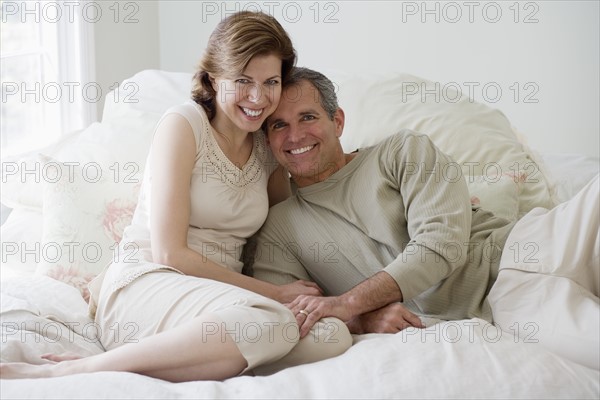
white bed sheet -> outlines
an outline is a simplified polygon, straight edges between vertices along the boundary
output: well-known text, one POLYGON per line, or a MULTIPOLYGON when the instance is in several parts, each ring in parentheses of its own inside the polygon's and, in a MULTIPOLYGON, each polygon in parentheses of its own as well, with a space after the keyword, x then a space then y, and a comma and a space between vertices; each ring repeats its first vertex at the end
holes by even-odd
MULTIPOLYGON (((222 381, 194 382, 175 384, 131 373, 103 372, 48 379, 1 381, 0 394, 1 399, 34 398, 295 398, 597 398, 600 393, 600 372, 567 360, 546 350, 540 345, 502 331, 481 319, 441 322, 423 330, 410 329, 395 335, 355 335, 355 344, 344 354, 331 360, 290 368, 265 377, 243 376, 222 381)), ((85 303, 72 301, 79 293, 74 289, 56 290, 60 283, 41 276, 34 283, 36 294, 22 292, 29 281, 22 278, 5 281, 2 316, 14 318, 14 312, 23 312, 24 308, 37 315, 42 326, 66 320, 79 323, 79 327, 86 326, 85 303), (52 305, 40 305, 39 301, 54 293, 55 300, 52 305), (71 312, 64 313, 66 307, 71 307, 71 312)), ((67 349, 95 351, 93 341, 75 333, 70 340, 59 344, 67 349)), ((43 341, 55 341, 55 330, 46 329, 47 337, 39 340, 46 351, 54 347, 43 341)), ((31 347, 26 359, 36 358, 40 344, 31 347)), ((34 334, 28 331, 23 338, 33 343, 34 334)), ((22 334, 11 332, 9 340, 22 334)))

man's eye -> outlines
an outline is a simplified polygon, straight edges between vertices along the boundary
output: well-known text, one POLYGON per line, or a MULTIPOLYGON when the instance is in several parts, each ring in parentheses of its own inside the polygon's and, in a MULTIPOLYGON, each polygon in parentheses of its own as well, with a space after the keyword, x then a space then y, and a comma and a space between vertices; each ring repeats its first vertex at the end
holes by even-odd
POLYGON ((316 118, 312 115, 304 115, 302 118, 303 121, 312 120, 313 120, 316 118))
POLYGON ((278 130, 276 129, 280 129, 284 127, 285 127, 286 124, 282 122, 278 122, 271 125, 271 129, 278 130))

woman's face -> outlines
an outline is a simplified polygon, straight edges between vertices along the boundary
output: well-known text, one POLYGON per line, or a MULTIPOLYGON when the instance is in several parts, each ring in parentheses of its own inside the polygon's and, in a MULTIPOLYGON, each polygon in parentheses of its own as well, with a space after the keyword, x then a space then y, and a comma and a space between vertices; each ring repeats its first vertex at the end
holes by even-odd
POLYGON ((222 134, 232 134, 253 132, 259 129, 266 118, 276 110, 281 94, 281 74, 282 60, 275 55, 254 56, 243 72, 233 79, 215 78, 213 85, 216 92, 216 113, 212 123, 213 127, 222 134))

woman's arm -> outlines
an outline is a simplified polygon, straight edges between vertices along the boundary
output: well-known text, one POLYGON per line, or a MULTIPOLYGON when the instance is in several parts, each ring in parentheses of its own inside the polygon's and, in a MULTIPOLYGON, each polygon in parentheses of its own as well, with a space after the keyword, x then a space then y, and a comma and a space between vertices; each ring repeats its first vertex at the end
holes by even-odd
POLYGON ((235 285, 255 292, 282 302, 289 302, 299 294, 311 292, 315 295, 320 295, 317 285, 309 282, 299 282, 283 287, 264 282, 232 271, 212 261, 205 256, 189 248, 187 244, 187 239, 191 209, 190 186, 197 148, 191 126, 185 118, 176 114, 166 116, 156 131, 152 147, 151 165, 152 173, 150 225, 152 254, 154 262, 173 267, 188 275, 211 279, 235 285))

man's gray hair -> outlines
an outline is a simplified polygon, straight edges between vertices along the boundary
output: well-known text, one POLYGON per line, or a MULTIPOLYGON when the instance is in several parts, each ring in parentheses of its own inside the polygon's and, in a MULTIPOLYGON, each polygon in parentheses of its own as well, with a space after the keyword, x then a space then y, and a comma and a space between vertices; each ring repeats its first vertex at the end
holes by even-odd
POLYGON ((334 85, 326 76, 316 71, 302 67, 294 67, 291 71, 286 79, 283 83, 284 88, 289 86, 296 85, 304 81, 308 81, 317 89, 321 106, 326 112, 330 119, 333 120, 334 115, 339 107, 334 85))

